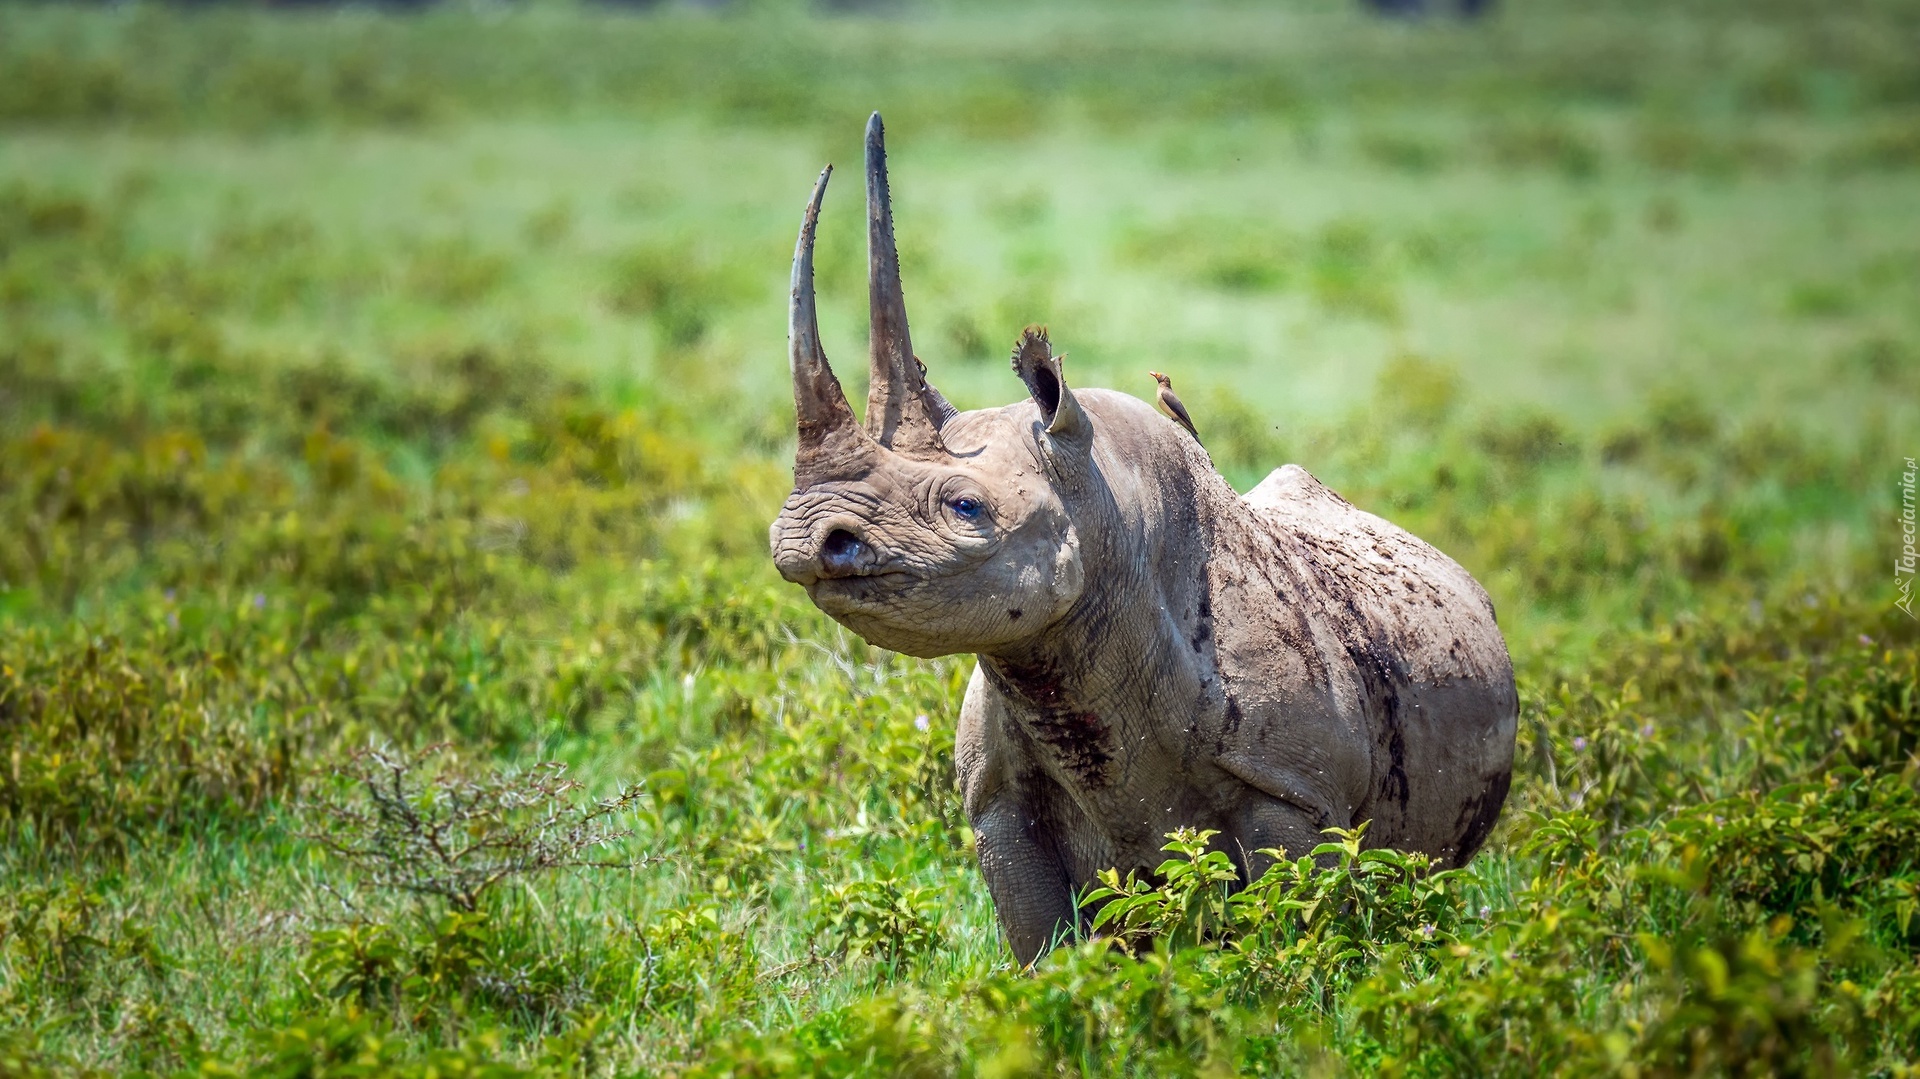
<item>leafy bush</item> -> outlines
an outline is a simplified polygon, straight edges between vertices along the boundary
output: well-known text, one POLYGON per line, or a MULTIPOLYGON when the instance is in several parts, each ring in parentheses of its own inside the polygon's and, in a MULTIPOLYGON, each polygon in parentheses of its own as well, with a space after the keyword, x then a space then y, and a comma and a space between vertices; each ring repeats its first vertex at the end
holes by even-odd
POLYGON ((1669 833, 1692 848, 1692 868, 1744 919, 1758 924, 1777 915, 1810 924, 1830 906, 1852 915, 1866 915, 1893 932, 1896 947, 1915 929, 1914 916, 1920 909, 1920 798, 1908 776, 1876 776, 1844 768, 1826 771, 1822 781, 1787 784, 1761 795, 1754 793, 1687 809, 1666 826, 1669 833))
MULTIPOLYGON (((1175 950, 1217 937, 1229 924, 1228 904, 1231 887, 1239 881, 1239 872, 1225 851, 1208 849, 1216 830, 1182 829, 1168 835, 1169 843, 1161 849, 1181 856, 1164 861, 1154 872, 1159 883, 1150 886, 1131 872, 1124 881, 1111 868, 1098 875, 1101 886, 1081 897, 1080 905, 1093 911, 1090 927, 1097 933, 1108 929, 1117 941, 1135 951, 1144 943, 1162 941, 1175 950)), ((1278 853, 1261 852, 1264 856, 1279 857, 1278 853)))
POLYGON ((308 999, 300 1002, 326 1011, 334 1001, 370 1014, 384 1014, 403 1026, 422 1029, 442 1024, 436 1014, 447 1010, 460 1017, 484 1015, 532 1030, 547 1029, 587 1000, 586 976, 573 957, 537 953, 531 943, 492 913, 445 910, 435 919, 396 925, 364 920, 313 933, 298 977, 308 999))
POLYGON ((256 813, 270 797, 290 792, 298 780, 296 757, 303 740, 298 720, 264 732, 247 713, 244 698, 260 692, 288 691, 286 672, 263 671, 251 679, 234 678, 201 649, 174 647, 144 628, 132 639, 0 628, 0 648, 9 658, 0 662, 0 755, 12 763, 0 773, 0 828, 41 843, 69 842, 83 848, 123 846, 133 835, 159 827, 186 825, 202 813, 256 813))
POLYGON ((1356 830, 1329 829, 1332 839, 1291 861, 1275 850, 1258 852, 1275 861, 1257 880, 1237 889, 1239 874, 1225 851, 1207 849, 1214 832, 1186 830, 1171 833, 1165 850, 1180 855, 1158 866, 1154 885, 1107 871, 1100 878, 1103 886, 1082 898, 1083 905, 1093 907, 1092 929, 1111 932, 1115 940, 1137 954, 1144 946, 1173 950, 1209 943, 1227 945, 1237 961, 1237 976, 1263 993, 1276 993, 1304 1001, 1330 1002, 1354 977, 1377 966, 1388 949, 1420 948, 1447 942, 1460 915, 1448 889, 1460 878, 1456 873, 1433 873, 1425 856, 1382 849, 1363 849, 1364 824, 1356 830))
POLYGON ((175 965, 153 939, 152 929, 137 919, 108 913, 104 897, 79 880, 69 880, 59 887, 29 887, 9 894, 0 910, 1 945, 9 968, 19 982, 0 1002, 18 1009, 28 1005, 24 992, 46 993, 72 1006, 99 994, 127 988, 114 979, 129 974, 148 979, 162 979, 175 965))
POLYGON ((867 879, 830 886, 821 897, 815 932, 837 953, 854 956, 872 955, 890 964, 922 955, 942 944, 934 889, 903 887, 896 881, 867 879))
POLYGON ((520 1077, 556 1077, 570 1074, 583 1057, 576 1054, 590 1038, 558 1039, 534 1060, 524 1064, 502 1059, 503 1040, 493 1032, 478 1033, 456 1045, 418 1053, 404 1035, 368 1016, 349 1014, 300 1021, 259 1037, 251 1054, 230 1060, 208 1058, 199 1065, 199 1073, 212 1076, 293 1077, 321 1075, 354 1076, 391 1076, 424 1079, 451 1077, 478 1079, 516 1079, 520 1077))

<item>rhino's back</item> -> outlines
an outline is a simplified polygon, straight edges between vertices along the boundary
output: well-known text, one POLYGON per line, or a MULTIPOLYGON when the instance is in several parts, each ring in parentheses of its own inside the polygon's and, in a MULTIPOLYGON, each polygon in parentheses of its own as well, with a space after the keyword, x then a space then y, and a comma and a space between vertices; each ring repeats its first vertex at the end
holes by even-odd
POLYGON ((1299 466, 1290 464, 1276 470, 1242 498, 1244 503, 1306 562, 1312 575, 1340 595, 1351 618, 1398 630, 1396 655, 1430 669, 1422 672, 1432 677, 1510 674, 1507 652, 1487 593, 1463 567, 1431 545, 1390 522, 1352 505, 1299 466))
POLYGON ((1276 470, 1243 498, 1255 528, 1271 538, 1273 552, 1288 563, 1298 616, 1313 624, 1330 690, 1370 735, 1371 753, 1367 790, 1358 796, 1353 820, 1373 820, 1370 840, 1379 844, 1427 851, 1454 865, 1465 861, 1483 841, 1505 799, 1518 706, 1510 660, 1486 591, 1456 562, 1403 529, 1351 505, 1296 465, 1276 470))

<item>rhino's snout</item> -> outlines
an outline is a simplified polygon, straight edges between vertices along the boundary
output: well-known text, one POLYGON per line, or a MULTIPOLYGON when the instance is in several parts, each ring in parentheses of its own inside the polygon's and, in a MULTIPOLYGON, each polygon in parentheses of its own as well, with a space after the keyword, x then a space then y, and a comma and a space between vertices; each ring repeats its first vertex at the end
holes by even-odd
POLYGON ((857 526, 845 521, 839 521, 810 533, 785 536, 777 548, 775 558, 777 567, 786 580, 806 586, 821 580, 840 579, 875 575, 888 570, 888 560, 857 526))

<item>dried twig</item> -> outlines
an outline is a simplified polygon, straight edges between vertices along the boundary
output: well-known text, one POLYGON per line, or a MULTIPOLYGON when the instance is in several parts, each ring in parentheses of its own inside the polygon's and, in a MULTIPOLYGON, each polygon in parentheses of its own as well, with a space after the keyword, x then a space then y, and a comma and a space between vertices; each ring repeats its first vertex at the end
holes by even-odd
POLYGON ((486 890, 508 878, 560 869, 624 869, 652 864, 650 857, 624 861, 591 857, 632 833, 614 826, 642 795, 641 784, 626 785, 614 797, 581 806, 569 797, 584 786, 565 777, 565 765, 550 761, 521 771, 467 776, 451 769, 427 770, 427 761, 450 748, 443 742, 411 754, 382 747, 362 749, 334 770, 335 789, 306 805, 311 828, 302 834, 361 869, 374 886, 443 898, 457 911, 472 912, 486 890))

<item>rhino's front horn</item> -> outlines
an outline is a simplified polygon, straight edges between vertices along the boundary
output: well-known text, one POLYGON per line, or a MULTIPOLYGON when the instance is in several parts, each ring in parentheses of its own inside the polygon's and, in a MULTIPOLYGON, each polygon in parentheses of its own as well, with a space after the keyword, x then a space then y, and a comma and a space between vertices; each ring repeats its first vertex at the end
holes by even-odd
POLYGON ((792 266, 789 320, 789 350, 797 421, 796 488, 805 488, 835 465, 844 466, 850 459, 873 451, 872 439, 858 425, 820 342, 813 279, 813 250, 819 212, 832 169, 830 165, 821 173, 805 211, 792 266))
POLYGON ((927 382, 912 349, 892 222, 882 119, 877 111, 870 118, 866 133, 866 178, 869 238, 870 344, 871 379, 866 420, 867 431, 884 446, 912 455, 945 454, 939 430, 953 410, 927 382))

